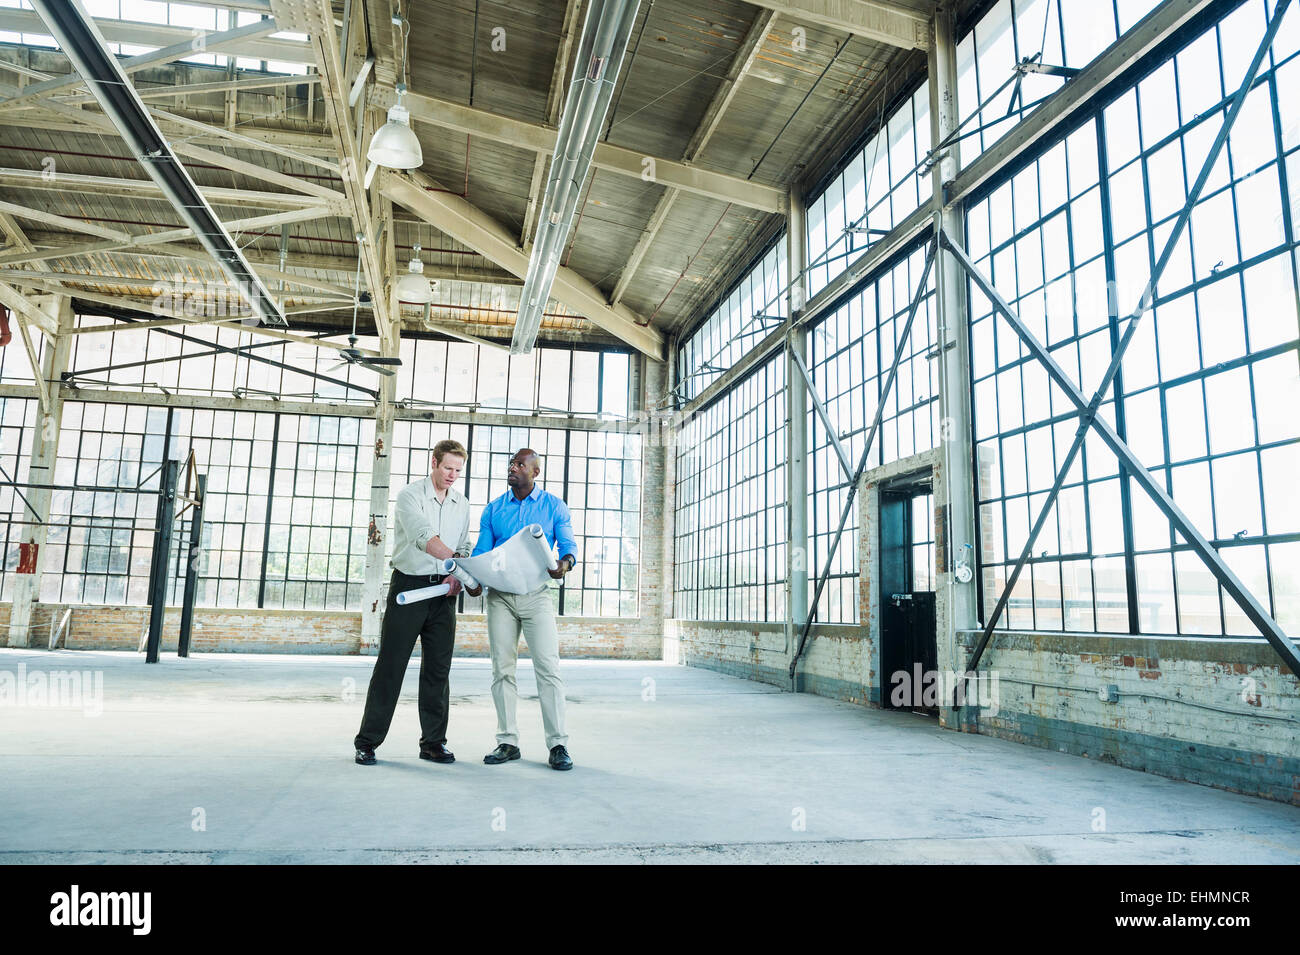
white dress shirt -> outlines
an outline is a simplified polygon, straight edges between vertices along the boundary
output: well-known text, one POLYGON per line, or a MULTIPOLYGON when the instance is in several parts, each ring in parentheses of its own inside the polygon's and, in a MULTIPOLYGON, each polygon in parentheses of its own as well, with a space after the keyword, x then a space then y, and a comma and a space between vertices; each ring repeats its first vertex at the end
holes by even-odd
POLYGON ((430 476, 408 485, 399 492, 395 504, 393 568, 404 574, 420 576, 442 574, 441 561, 428 554, 425 549, 430 538, 437 536, 459 556, 469 556, 470 507, 468 500, 453 487, 448 488, 442 501, 438 499, 430 476))

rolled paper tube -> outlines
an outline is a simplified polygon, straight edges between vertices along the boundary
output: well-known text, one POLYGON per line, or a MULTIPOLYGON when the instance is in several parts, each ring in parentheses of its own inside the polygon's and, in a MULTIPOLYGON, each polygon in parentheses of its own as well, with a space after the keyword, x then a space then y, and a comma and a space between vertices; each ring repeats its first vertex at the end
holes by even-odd
POLYGON ((546 549, 548 564, 548 569, 555 570, 558 566, 558 562, 555 556, 549 547, 545 545, 544 531, 541 525, 535 523, 528 526, 529 531, 533 537, 539 540, 546 549))
POLYGON ((398 606, 447 595, 450 589, 446 583, 402 592, 397 595, 396 600, 398 606))
POLYGON ((450 574, 457 578, 464 585, 468 588, 474 590, 479 589, 480 585, 478 581, 466 571, 459 567, 454 559, 450 558, 444 560, 442 566, 444 574, 450 574))

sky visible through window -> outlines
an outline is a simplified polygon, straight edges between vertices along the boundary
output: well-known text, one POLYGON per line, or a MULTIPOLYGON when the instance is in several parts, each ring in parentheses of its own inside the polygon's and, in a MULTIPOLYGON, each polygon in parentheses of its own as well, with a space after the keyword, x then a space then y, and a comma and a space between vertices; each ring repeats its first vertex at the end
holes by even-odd
MULTIPOLYGON (((263 18, 260 14, 195 4, 163 2, 159 0, 82 0, 86 11, 96 20, 116 20, 125 22, 173 26, 206 33, 216 33, 252 23, 263 18)), ((272 60, 264 60, 236 56, 234 61, 237 69, 283 74, 306 74, 306 64, 272 60)), ((11 43, 29 46, 57 48, 56 42, 48 33, 0 31, 0 43, 11 43)), ((120 41, 108 42, 109 49, 123 57, 134 56, 154 51, 160 47, 120 41)), ((230 57, 224 53, 202 54, 181 58, 180 62, 219 66, 228 66, 230 57)), ((28 0, 0 0, 0 8, 33 10, 28 0)), ((294 40, 307 40, 306 34, 282 31, 269 35, 274 38, 294 40)))

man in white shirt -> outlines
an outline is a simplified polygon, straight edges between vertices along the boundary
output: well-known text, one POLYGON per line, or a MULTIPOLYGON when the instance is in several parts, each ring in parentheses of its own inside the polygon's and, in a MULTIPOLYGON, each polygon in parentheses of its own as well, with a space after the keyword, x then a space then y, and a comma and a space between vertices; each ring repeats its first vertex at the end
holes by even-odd
POLYGON ((456 578, 442 575, 442 561, 449 557, 469 555, 470 506, 468 500, 453 486, 464 468, 467 452, 459 442, 444 439, 434 447, 432 475, 406 486, 398 495, 395 504, 393 568, 377 659, 369 686, 361 727, 354 741, 357 764, 374 765, 376 749, 386 737, 417 636, 421 639, 422 656, 419 683, 418 707, 421 726, 420 758, 443 763, 455 762, 453 753, 446 747, 449 710, 449 674, 454 646, 456 597, 462 586, 456 578), (396 594, 445 582, 451 589, 448 595, 398 606, 396 594))

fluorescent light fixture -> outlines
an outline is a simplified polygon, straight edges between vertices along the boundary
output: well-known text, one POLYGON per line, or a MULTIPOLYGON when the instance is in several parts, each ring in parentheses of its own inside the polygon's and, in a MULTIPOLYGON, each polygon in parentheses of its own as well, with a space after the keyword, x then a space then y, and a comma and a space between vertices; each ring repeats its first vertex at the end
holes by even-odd
POLYGON ((521 295, 511 346, 511 354, 526 354, 533 349, 565 244, 569 237, 584 182, 590 170, 592 155, 601 131, 639 5, 639 0, 591 0, 584 26, 554 150, 526 278, 521 295))

